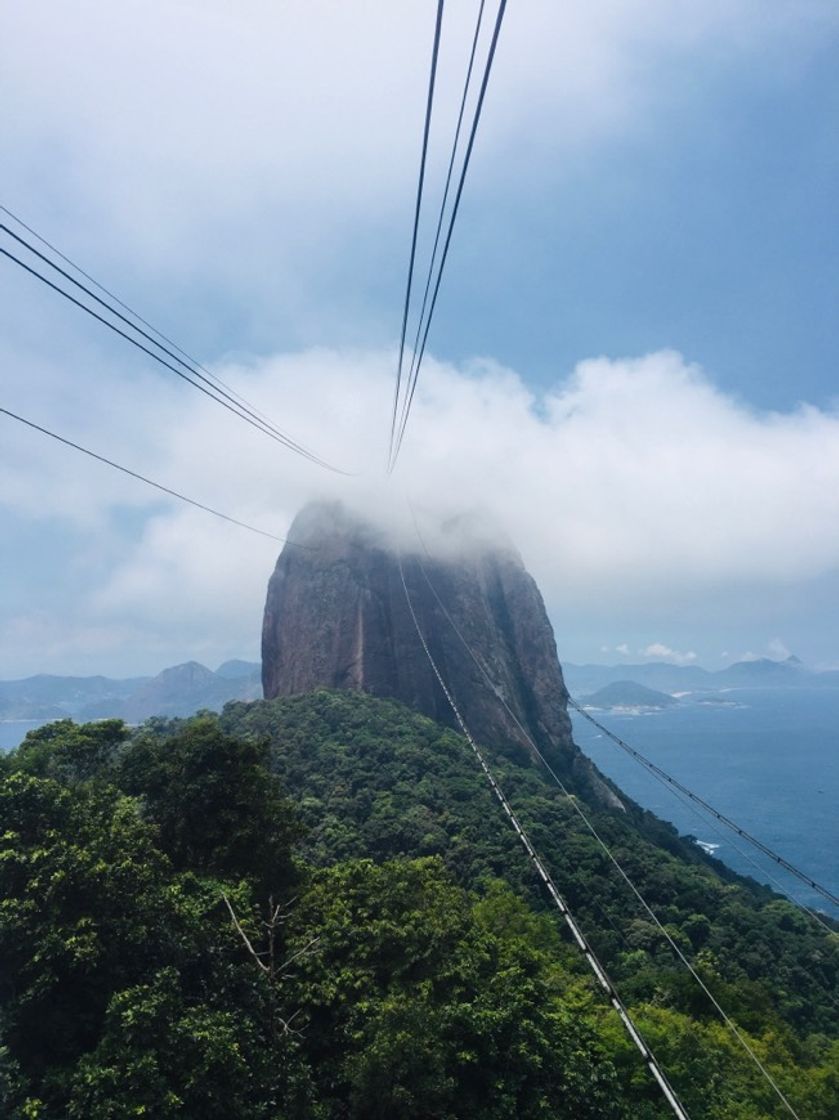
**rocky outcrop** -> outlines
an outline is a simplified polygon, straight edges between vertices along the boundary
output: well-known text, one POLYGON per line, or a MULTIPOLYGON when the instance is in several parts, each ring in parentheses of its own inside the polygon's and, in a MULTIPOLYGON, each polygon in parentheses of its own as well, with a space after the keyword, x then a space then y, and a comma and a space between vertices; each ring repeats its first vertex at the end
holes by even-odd
MULTIPOLYGON (((382 532, 336 503, 318 503, 307 506, 296 518, 268 586, 262 638, 264 696, 270 698, 306 692, 320 687, 362 690, 378 696, 397 698, 441 723, 456 727, 454 716, 418 638, 402 582, 399 553, 382 532)), ((477 741, 524 757, 531 750, 519 722, 563 776, 614 805, 619 801, 573 744, 566 706, 567 697, 553 634, 539 590, 512 546, 477 544, 466 539, 455 554, 450 546, 446 560, 417 551, 402 554, 402 567, 410 601, 433 657, 477 741)), ((451 526, 449 535, 454 539, 463 527, 451 526)))

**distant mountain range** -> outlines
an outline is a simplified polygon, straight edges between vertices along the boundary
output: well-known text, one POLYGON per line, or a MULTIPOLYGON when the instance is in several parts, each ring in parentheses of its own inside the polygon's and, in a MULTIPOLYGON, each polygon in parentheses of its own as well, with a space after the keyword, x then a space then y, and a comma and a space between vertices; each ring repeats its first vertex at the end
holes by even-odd
POLYGON ((236 699, 252 700, 262 697, 261 664, 232 659, 220 665, 215 672, 195 661, 165 669, 155 677, 140 677, 121 680, 102 677, 66 677, 43 675, 12 681, 0 681, 0 720, 52 720, 70 717, 80 721, 117 717, 132 723, 138 723, 153 715, 188 716, 202 709, 220 711, 226 702, 236 699))
MULTIPOLYGON (((39 675, 20 680, 0 681, 0 720, 55 720, 70 717, 81 721, 117 717, 136 724, 153 715, 188 716, 202 709, 218 711, 230 700, 262 698, 261 665, 255 662, 230 659, 213 671, 196 661, 170 667, 155 676, 123 679, 39 675)), ((738 662, 716 673, 697 666, 680 666, 659 662, 615 666, 563 664, 565 682, 572 695, 596 707, 635 706, 662 706, 661 695, 684 692, 717 692, 729 688, 768 687, 814 687, 839 688, 839 671, 818 672, 807 669, 795 656, 783 661, 760 659, 738 662), (643 688, 655 690, 659 698, 644 695, 643 688), (613 686, 609 692, 601 695, 600 691, 613 686)))
POLYGON ((716 692, 726 688, 795 687, 816 687, 839 688, 839 670, 819 672, 809 669, 795 655, 781 661, 763 658, 740 661, 718 671, 709 671, 697 665, 680 666, 662 662, 655 662, 609 666, 593 664, 579 665, 567 662, 563 664, 564 679, 571 694, 577 696, 588 694, 620 681, 629 681, 668 693, 705 691, 716 692))

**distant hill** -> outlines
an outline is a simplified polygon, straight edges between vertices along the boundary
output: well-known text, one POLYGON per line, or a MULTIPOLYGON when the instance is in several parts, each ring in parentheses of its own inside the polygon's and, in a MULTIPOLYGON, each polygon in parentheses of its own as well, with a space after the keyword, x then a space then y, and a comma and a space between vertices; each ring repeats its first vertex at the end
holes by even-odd
POLYGON ((664 709, 678 705, 679 701, 667 693, 655 690, 630 680, 620 680, 605 686, 594 693, 580 698, 580 702, 587 707, 607 709, 624 709, 631 708, 664 709))
POLYGON ((65 677, 42 674, 19 680, 0 681, 0 720, 57 719, 80 715, 89 705, 101 703, 117 707, 146 683, 149 678, 143 677, 118 680, 101 676, 83 677, 65 677))
MULTIPOLYGON (((115 679, 102 676, 78 677, 41 674, 20 680, 0 681, 0 720, 51 720, 65 718, 92 719, 119 717, 137 723, 152 715, 187 716, 203 708, 219 711, 228 700, 261 698, 261 663, 232 658, 222 663, 215 672, 195 661, 165 669, 156 676, 115 679)), ((692 692, 712 693, 726 688, 765 687, 800 687, 839 688, 839 671, 813 672, 793 656, 781 662, 765 658, 737 662, 715 673, 696 665, 682 666, 659 662, 615 666, 563 662, 563 675, 569 691, 582 702, 599 707, 630 706, 662 707, 673 698, 667 693, 692 692), (608 686, 621 684, 653 691, 660 699, 623 698, 616 694, 592 698, 608 686)))
POLYGON ((215 672, 195 661, 165 669, 155 677, 143 677, 121 680, 97 676, 84 678, 41 675, 14 681, 0 681, 0 720, 55 720, 69 717, 81 720, 122 718, 131 723, 138 723, 153 715, 188 716, 202 709, 218 711, 230 700, 251 700, 261 697, 260 664, 235 660, 226 662, 215 672))
POLYGON ((168 716, 189 716, 200 710, 220 711, 226 702, 234 699, 247 700, 261 698, 261 686, 258 673, 229 677, 220 675, 197 662, 191 661, 165 670, 147 681, 120 704, 105 701, 90 705, 80 713, 80 718, 91 719, 114 717, 124 718, 128 723, 139 723, 153 715, 168 716))
POLYGON ((723 676, 729 681, 739 681, 756 682, 776 681, 783 684, 796 683, 818 675, 809 672, 798 658, 791 657, 782 661, 765 658, 751 659, 734 663, 717 675, 723 676))
POLYGON ((261 664, 258 662, 251 662, 238 659, 227 660, 217 668, 216 675, 226 679, 237 680, 247 678, 259 678, 261 673, 261 664))
POLYGON ((651 688, 670 693, 694 691, 712 692, 727 688, 800 687, 839 688, 839 671, 820 672, 809 669, 794 655, 780 661, 764 658, 751 659, 737 662, 721 670, 711 671, 697 665, 680 666, 664 662, 653 662, 617 665, 577 664, 563 661, 563 671, 566 684, 571 694, 577 697, 594 692, 616 682, 630 680, 651 688))

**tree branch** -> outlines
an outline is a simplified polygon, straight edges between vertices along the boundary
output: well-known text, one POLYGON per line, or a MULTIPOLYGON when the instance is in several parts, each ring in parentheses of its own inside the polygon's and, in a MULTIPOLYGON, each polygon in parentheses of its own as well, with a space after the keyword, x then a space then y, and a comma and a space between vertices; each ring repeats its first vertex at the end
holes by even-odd
POLYGON ((260 969, 266 974, 270 975, 272 970, 260 959, 260 955, 254 948, 250 940, 241 925, 226 894, 222 893, 222 897, 230 914, 233 924, 243 941, 247 949, 260 969))

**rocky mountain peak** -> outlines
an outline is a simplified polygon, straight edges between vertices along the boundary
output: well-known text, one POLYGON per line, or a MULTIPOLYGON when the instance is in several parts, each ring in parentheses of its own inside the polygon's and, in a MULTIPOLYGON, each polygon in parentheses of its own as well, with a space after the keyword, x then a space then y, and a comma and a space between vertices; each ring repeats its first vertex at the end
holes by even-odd
POLYGON ((552 631, 539 590, 512 545, 492 540, 482 520, 464 519, 439 527, 430 556, 418 544, 404 552, 383 530, 337 503, 312 503, 296 517, 269 583, 262 636, 263 688, 266 699, 306 692, 320 687, 362 690, 377 696, 396 698, 443 724, 455 726, 454 716, 417 636, 402 581, 400 557, 410 599, 422 633, 476 740, 525 758, 530 749, 520 723, 556 768, 612 803, 620 803, 573 744, 566 706, 567 696, 552 631))

